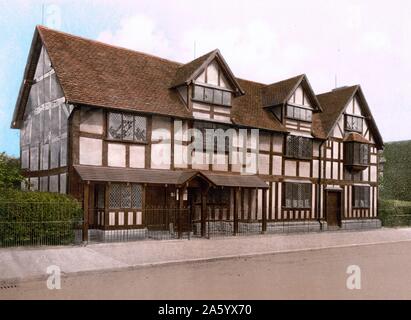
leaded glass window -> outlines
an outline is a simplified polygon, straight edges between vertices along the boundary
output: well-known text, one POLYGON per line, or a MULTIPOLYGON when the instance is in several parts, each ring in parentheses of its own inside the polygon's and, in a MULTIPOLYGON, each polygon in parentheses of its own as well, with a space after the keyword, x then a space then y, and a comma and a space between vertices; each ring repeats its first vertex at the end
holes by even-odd
POLYGON ((114 209, 117 208, 129 208, 142 209, 142 197, 143 189, 140 184, 124 184, 114 183, 110 185, 109 196, 109 207, 114 209))
POLYGON ((307 183, 285 183, 284 204, 286 208, 300 208, 306 209, 311 208, 312 188, 311 184, 307 183))
POLYGON ((146 142, 146 118, 141 116, 134 116, 130 114, 114 113, 109 113, 108 118, 108 138, 117 140, 121 140, 141 142, 146 142))
POLYGON ((219 105, 231 106, 231 99, 232 93, 229 91, 222 90, 215 88, 205 87, 197 85, 194 86, 193 95, 192 94, 193 100, 194 100, 202 102, 211 103, 219 105))
POLYGON ((142 195, 143 189, 142 191, 142 186, 138 184, 132 184, 131 187, 131 204, 133 208, 142 208, 142 195))
POLYGON ((312 158, 312 139, 299 136, 288 135, 286 139, 286 156, 289 157, 301 159, 308 159, 312 158))
POLYGON ((344 156, 345 164, 350 165, 360 165, 365 166, 369 165, 369 145, 356 142, 346 142, 344 147, 345 149, 344 156))
POLYGON ((367 186, 353 186, 353 193, 352 204, 354 208, 369 208, 370 206, 370 188, 367 186))
POLYGON ((345 115, 345 129, 349 131, 363 132, 363 118, 361 117, 350 115, 345 115))
POLYGON ((300 120, 310 122, 312 121, 312 110, 304 108, 298 107, 291 105, 287 105, 287 118, 298 120, 300 120))

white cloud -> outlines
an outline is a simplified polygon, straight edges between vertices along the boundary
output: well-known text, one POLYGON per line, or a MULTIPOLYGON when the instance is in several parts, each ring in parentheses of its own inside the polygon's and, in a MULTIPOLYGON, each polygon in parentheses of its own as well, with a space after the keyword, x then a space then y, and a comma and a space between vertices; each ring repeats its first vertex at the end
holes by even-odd
POLYGON ((107 43, 135 50, 158 55, 164 57, 169 56, 172 51, 169 44, 169 41, 161 29, 158 28, 155 21, 146 16, 139 14, 122 20, 118 29, 113 32, 108 30, 101 32, 97 39, 98 40, 107 43))
MULTIPOLYGON (((322 0, 302 1, 290 0, 286 2, 241 0, 233 1, 209 0, 206 9, 200 9, 198 4, 179 0, 171 2, 159 1, 114 1, 104 0, 105 10, 113 10, 113 16, 123 17, 119 20, 109 20, 98 36, 98 40, 186 63, 193 59, 195 40, 197 57, 218 47, 236 76, 260 82, 270 83, 303 73, 307 74, 315 92, 320 93, 334 88, 334 75, 338 76, 338 86, 361 83, 384 138, 388 140, 403 139, 410 136, 406 129, 391 130, 395 127, 407 128, 411 113, 408 103, 411 99, 408 81, 411 65, 409 58, 411 54, 410 28, 411 2, 403 0, 388 8, 384 1, 348 0, 341 2, 322 0)), ((94 1, 99 8, 102 1, 94 1)), ((87 20, 86 28, 91 28, 87 20)))

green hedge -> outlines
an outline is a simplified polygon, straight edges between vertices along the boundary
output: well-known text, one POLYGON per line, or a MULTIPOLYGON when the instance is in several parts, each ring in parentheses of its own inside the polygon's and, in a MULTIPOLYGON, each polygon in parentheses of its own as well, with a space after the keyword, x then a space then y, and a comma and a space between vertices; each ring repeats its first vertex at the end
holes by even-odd
POLYGON ((389 200, 385 200, 381 199, 379 203, 379 218, 381 219, 383 226, 393 227, 394 226, 411 226, 411 201, 389 200))
POLYGON ((410 164, 411 160, 411 141, 402 141, 400 142, 396 142, 386 143, 384 147, 383 155, 385 159, 383 177, 380 181, 380 196, 384 199, 396 199, 406 201, 411 201, 411 168, 410 164))
POLYGON ((68 196, 54 193, 38 192, 28 192, 10 189, 0 189, 0 246, 35 245, 41 245, 45 244, 56 245, 73 243, 75 239, 75 229, 81 225, 82 213, 82 209, 80 203, 74 199, 68 196))

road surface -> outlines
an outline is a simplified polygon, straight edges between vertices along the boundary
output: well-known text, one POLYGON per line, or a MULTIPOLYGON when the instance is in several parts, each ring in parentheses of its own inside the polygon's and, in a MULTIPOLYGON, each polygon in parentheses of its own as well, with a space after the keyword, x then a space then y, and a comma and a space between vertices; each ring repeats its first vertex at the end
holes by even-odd
POLYGON ((211 299, 411 299, 411 241, 394 243, 341 248, 334 248, 300 252, 285 253, 215 261, 157 266, 103 273, 92 273, 61 278, 61 290, 49 290, 46 285, 46 281, 18 282, 14 288, 0 288, 0 299, 211 299), (358 266, 361 273, 360 282, 358 282, 358 269, 356 269, 356 285, 360 284, 361 289, 347 289, 347 268, 351 265, 358 266))

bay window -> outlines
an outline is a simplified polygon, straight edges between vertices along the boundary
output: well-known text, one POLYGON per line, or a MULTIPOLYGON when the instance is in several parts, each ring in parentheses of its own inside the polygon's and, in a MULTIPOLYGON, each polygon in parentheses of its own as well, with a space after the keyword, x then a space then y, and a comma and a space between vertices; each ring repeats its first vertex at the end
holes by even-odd
POLYGON ((345 142, 344 145, 344 161, 345 165, 351 166, 356 167, 354 166, 364 167, 364 168, 369 165, 369 145, 367 144, 356 142, 345 142))

